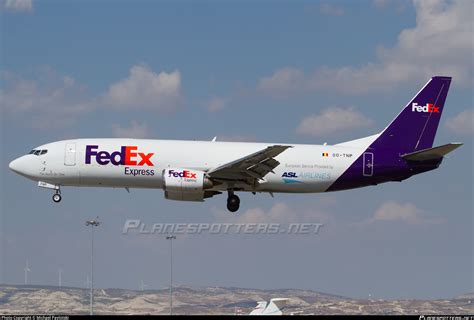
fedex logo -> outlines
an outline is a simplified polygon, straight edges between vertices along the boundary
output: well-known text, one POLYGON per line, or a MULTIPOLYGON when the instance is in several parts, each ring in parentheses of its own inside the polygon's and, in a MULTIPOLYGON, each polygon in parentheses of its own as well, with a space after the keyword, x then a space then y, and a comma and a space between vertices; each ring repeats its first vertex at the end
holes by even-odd
POLYGON ((434 104, 428 103, 424 106, 420 106, 416 103, 412 103, 412 112, 416 112, 433 113, 439 113, 439 107, 435 106, 434 104))
POLYGON ((178 178, 178 177, 190 179, 197 179, 196 173, 192 173, 191 171, 185 170, 181 171, 169 170, 168 175, 169 177, 173 177, 178 178))
POLYGON ((153 153, 143 153, 137 152, 137 146, 121 146, 121 150, 110 153, 106 151, 98 151, 99 145, 86 145, 85 161, 86 164, 91 164, 92 157, 95 157, 96 162, 100 165, 106 165, 110 163, 116 166, 120 165, 137 166, 154 166, 150 158, 155 154, 153 153))

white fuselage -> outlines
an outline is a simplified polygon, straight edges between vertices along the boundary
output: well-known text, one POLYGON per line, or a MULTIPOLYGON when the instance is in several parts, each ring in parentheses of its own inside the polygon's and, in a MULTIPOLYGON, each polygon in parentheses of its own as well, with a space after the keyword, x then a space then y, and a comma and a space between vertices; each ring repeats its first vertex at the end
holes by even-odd
MULTIPOLYGON (((132 188, 163 188, 163 170, 170 168, 180 168, 204 171, 204 172, 256 152, 273 144, 266 143, 254 143, 202 141, 154 140, 142 139, 77 139, 54 142, 40 146, 36 150, 48 150, 44 155, 29 154, 15 160, 10 166, 15 171, 33 180, 59 186, 121 187, 132 188), (124 160, 125 152, 120 153, 123 147, 132 147, 128 157, 129 165, 124 160), (88 145, 91 153, 87 154, 88 145)), ((296 144, 275 158, 281 163, 254 187, 245 184, 233 186, 243 191, 268 192, 323 192, 360 156, 376 136, 373 136, 338 145, 308 145, 296 144)), ((211 190, 224 191, 228 189, 228 184, 212 186, 211 190)))

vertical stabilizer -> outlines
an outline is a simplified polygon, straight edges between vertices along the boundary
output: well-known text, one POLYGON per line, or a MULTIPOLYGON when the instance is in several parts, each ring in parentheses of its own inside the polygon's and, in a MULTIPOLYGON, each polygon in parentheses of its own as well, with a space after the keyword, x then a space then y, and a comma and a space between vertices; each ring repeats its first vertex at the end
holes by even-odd
POLYGON ((428 82, 405 107, 393 121, 384 130, 373 144, 372 147, 376 148, 385 148, 396 149, 403 153, 412 152, 432 147, 451 81, 451 77, 434 76, 428 82))

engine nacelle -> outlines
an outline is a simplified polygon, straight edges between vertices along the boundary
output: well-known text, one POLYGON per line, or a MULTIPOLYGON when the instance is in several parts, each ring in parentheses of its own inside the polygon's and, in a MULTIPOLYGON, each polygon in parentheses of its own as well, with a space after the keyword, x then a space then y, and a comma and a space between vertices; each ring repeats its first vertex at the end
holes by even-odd
POLYGON ((163 187, 166 199, 185 201, 203 201, 207 194, 205 189, 212 188, 213 184, 205 175, 204 171, 180 168, 169 168, 164 170, 163 171, 163 187))

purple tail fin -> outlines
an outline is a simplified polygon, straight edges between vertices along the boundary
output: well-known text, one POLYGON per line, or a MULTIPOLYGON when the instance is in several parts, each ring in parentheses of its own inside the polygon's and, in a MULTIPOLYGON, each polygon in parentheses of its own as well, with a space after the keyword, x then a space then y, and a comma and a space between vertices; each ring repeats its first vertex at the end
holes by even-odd
POLYGON ((400 113, 380 135, 371 147, 376 147, 395 149, 401 152, 411 152, 432 147, 451 81, 451 77, 434 76, 428 82, 416 95, 400 113))

